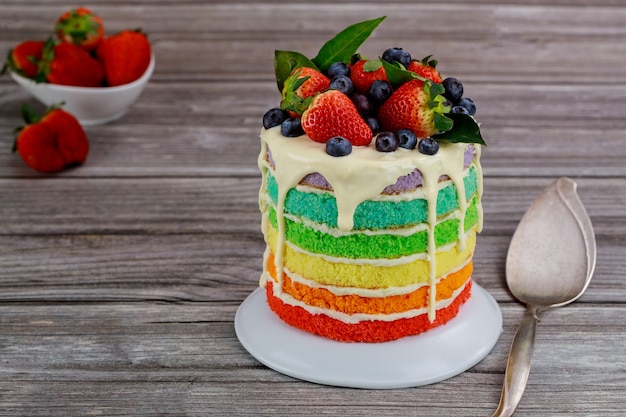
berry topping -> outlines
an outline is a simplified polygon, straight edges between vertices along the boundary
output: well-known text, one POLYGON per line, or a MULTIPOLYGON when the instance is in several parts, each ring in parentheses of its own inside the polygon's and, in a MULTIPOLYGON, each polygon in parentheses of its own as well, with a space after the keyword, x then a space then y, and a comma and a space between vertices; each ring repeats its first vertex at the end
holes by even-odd
POLYGON ((423 154, 430 155, 434 155, 438 152, 439 148, 438 142, 431 137, 427 137, 420 140, 418 146, 418 151, 423 154))
POLYGON ((383 80, 377 80, 373 82, 368 91, 368 95, 374 103, 379 104, 383 103, 391 96, 392 92, 392 88, 391 84, 387 81, 383 80))
POLYGON ((327 154, 331 156, 338 157, 349 155, 352 151, 352 144, 346 138, 339 136, 331 138, 327 141, 325 147, 327 154))
POLYGON ((459 105, 458 105, 451 107, 451 113, 458 113, 463 114, 470 115, 469 111, 464 107, 459 105))
POLYGON ((377 151, 382 152, 391 152, 396 151, 399 145, 398 139, 393 132, 382 132, 377 135, 376 139, 375 144, 377 151))
POLYGON ((333 78, 342 75, 349 76, 350 74, 350 68, 346 63, 342 62, 336 62, 332 64, 331 64, 329 68, 328 69, 327 74, 329 78, 333 78))
POLYGON ((401 48, 393 47, 395 48, 390 48, 384 51, 383 56, 382 54, 382 59, 391 64, 395 62, 399 62, 401 64, 406 68, 410 64, 411 60, 411 56, 409 52, 401 48))
POLYGON ((459 80, 455 78, 450 77, 443 80, 442 84, 445 90, 443 95, 453 103, 458 103, 461 98, 463 94, 463 85, 459 80))
POLYGON ((314 141, 324 143, 334 136, 343 136, 355 146, 366 146, 371 142, 373 134, 371 130, 358 112, 351 99, 346 95, 336 90, 329 90, 315 96, 307 110, 302 115, 302 126, 307 135, 314 141))
POLYGON ((366 95, 358 93, 354 93, 351 98, 357 110, 361 116, 365 117, 373 113, 374 108, 370 100, 366 95))
MULTIPOLYGON (((357 50, 385 18, 385 16, 351 25, 326 42, 312 59, 296 51, 276 50, 273 58, 278 89, 283 94, 279 109, 271 109, 264 117, 264 126, 275 126, 281 122, 281 130, 285 136, 298 136, 303 133, 312 141, 324 144, 339 137, 355 146, 370 146, 384 152, 393 152, 399 147, 409 150, 417 149, 428 154, 437 153, 440 142, 485 144, 477 121, 472 116, 476 111, 476 106, 471 99, 463 98, 464 88, 460 81, 451 77, 443 79, 436 67, 438 63, 430 54, 422 59, 413 59, 411 53, 399 47, 386 48, 379 58, 368 59, 357 50)), ((336 156, 335 144, 329 144, 330 153, 336 156)))
POLYGON ((474 102, 469 98, 461 98, 458 103, 458 105, 464 107, 468 111, 470 115, 475 115, 476 111, 476 106, 474 102))
POLYGON ((263 125, 265 129, 268 129, 279 125, 283 123, 287 116, 286 112, 279 108, 272 108, 265 113, 263 117, 263 125))
POLYGON ((388 81, 385 70, 380 60, 367 60, 361 59, 354 64, 351 68, 351 72, 350 77, 353 82, 355 91, 366 94, 374 81, 379 80, 383 80, 388 81))
POLYGON ((365 118, 365 123, 369 126, 371 130, 373 135, 377 134, 380 130, 380 123, 378 119, 370 116, 370 117, 365 118))
POLYGON ((353 90, 353 84, 350 78, 346 75, 338 75, 331 80, 329 88, 340 91, 345 94, 348 95, 352 94, 353 90))
POLYGON ((281 127, 281 135, 288 137, 297 137, 303 135, 304 131, 301 124, 301 119, 297 118, 288 118, 282 122, 281 127))
POLYGON ((406 70, 413 72, 422 77, 430 80, 436 83, 442 83, 442 79, 438 71, 436 70, 437 60, 433 59, 430 59, 432 55, 430 55, 419 61, 415 60, 411 61, 406 70))
POLYGON ((380 108, 378 116, 383 129, 396 132, 402 129, 411 129, 418 137, 426 137, 451 128, 447 124, 452 123, 442 115, 450 110, 443 106, 444 98, 438 92, 444 88, 439 84, 435 84, 430 81, 424 82, 418 79, 414 79, 405 83, 396 90, 392 95, 380 108))
POLYGON ((411 150, 416 148, 417 142, 417 136, 409 129, 402 129, 395 133, 399 142, 399 147, 411 150))

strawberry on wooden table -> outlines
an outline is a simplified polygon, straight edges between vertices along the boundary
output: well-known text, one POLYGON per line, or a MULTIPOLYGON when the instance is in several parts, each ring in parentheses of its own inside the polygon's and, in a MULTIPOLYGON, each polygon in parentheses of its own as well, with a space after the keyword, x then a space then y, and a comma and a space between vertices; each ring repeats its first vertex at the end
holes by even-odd
POLYGON ((306 134, 314 141, 324 143, 334 137, 340 136, 346 139, 354 146, 366 146, 371 142, 373 134, 370 128, 360 115, 351 99, 343 93, 337 90, 329 90, 314 97, 309 107, 302 115, 301 123, 306 134))
POLYGON ((23 105, 22 112, 27 125, 19 130, 15 143, 15 148, 27 166, 35 170, 46 173, 52 173, 60 171, 65 168, 81 164, 85 161, 89 150, 89 145, 87 137, 82 127, 74 116, 60 108, 51 108, 41 118, 28 107, 23 105))
POLYGON ((107 83, 110 86, 116 86, 126 84, 136 80, 142 76, 148 68, 151 58, 151 47, 146 35, 142 31, 124 30, 124 31, 103 39, 100 43, 97 49, 97 56, 104 65, 107 83))
POLYGON ((20 43, 8 52, 6 61, 2 69, 1 73, 4 73, 8 69, 14 72, 29 78, 33 78, 37 75, 38 69, 38 63, 42 56, 44 45, 44 41, 29 40, 20 43))
POLYGON ((55 27, 56 33, 59 39, 66 42, 73 43, 88 51, 95 49, 104 35, 104 26, 101 18, 94 14, 87 7, 78 7, 62 14, 57 20, 55 27))
POLYGON ((104 70, 102 64, 82 48, 72 43, 55 41, 50 38, 46 43, 38 70, 37 81, 45 81, 56 84, 72 86, 87 87, 97 87, 101 86, 104 79, 104 70))

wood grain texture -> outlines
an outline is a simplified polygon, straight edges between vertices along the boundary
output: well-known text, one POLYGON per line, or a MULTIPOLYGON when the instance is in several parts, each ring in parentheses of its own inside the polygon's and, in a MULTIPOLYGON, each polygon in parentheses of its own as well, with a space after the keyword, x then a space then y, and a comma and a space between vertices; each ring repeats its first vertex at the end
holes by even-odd
MULTIPOLYGON (((599 250, 595 275, 586 293, 574 304, 542 316, 529 383, 516 417, 586 416, 619 417, 626 415, 626 323, 626 117, 626 3, 621 0, 567 0, 397 1, 273 2, 258 0, 237 1, 89 0, 82 3, 104 17, 109 32, 140 25, 150 36, 157 59, 156 72, 141 97, 123 118, 108 125, 86 128, 92 149, 85 165, 50 177, 30 171, 11 150, 15 127, 20 125, 19 104, 25 101, 42 108, 7 76, 0 79, 0 416, 302 416, 306 415, 385 416, 488 416, 497 407, 510 343, 524 310, 506 288, 504 266, 508 244, 519 219, 540 191, 558 176, 572 176, 594 225, 599 250), (238 343, 232 322, 238 306, 258 285, 264 246, 257 203, 260 177, 256 164, 261 115, 280 101, 273 76, 273 50, 291 48, 313 56, 324 41, 349 23, 382 15, 389 16, 362 50, 374 57, 390 46, 403 46, 419 57, 434 53, 443 74, 460 78, 479 108, 479 117, 488 147, 483 150, 485 227, 477 242, 474 280, 497 299, 504 317, 503 333, 492 352, 471 370, 445 381, 421 388, 377 391, 329 387, 296 380, 262 366, 238 343)), ((43 39, 66 4, 55 0, 0 0, 0 57, 22 39, 43 39)))

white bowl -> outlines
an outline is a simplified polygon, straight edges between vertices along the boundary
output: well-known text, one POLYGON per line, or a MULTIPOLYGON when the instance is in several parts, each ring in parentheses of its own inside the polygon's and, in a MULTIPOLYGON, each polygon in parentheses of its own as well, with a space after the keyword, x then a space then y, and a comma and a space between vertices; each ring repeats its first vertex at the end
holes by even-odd
POLYGON ((123 116, 140 95, 152 74, 155 66, 155 58, 152 54, 148 68, 140 78, 130 83, 112 87, 77 87, 46 83, 37 83, 32 80, 11 72, 12 78, 20 85, 46 106, 63 103, 62 108, 76 117, 82 125, 89 126, 103 124, 117 119, 123 116))

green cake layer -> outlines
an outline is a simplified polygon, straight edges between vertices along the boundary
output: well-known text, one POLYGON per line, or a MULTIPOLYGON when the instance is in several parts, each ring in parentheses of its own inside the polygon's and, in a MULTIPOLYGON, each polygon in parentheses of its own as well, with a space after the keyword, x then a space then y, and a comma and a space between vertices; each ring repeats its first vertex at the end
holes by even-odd
MULTIPOLYGON (((408 236, 382 233, 378 234, 351 233, 338 236, 334 236, 314 229, 301 223, 285 218, 285 236, 288 241, 309 252, 344 258, 364 258, 368 259, 395 258, 426 252, 428 245, 428 233, 426 229, 408 236)), ((441 247, 455 242, 458 238, 459 219, 453 218, 441 222, 436 225, 434 234, 436 247, 441 247)), ((477 199, 474 198, 467 209, 464 226, 466 232, 478 223, 477 199)), ((270 208, 269 219, 272 226, 277 230, 277 221, 274 209, 270 208)))
MULTIPOLYGON (((428 209, 426 200, 421 199, 406 201, 379 201, 367 200, 358 205, 354 214, 354 230, 374 230, 412 226, 427 221, 428 209)), ((305 192, 294 188, 289 190, 285 199, 285 213, 304 218, 316 223, 322 223, 332 227, 337 227, 337 219, 338 215, 335 197, 329 192, 305 192)), ((437 199, 437 216, 441 217, 459 208, 456 187, 452 183, 439 191, 437 199)), ((476 168, 472 166, 464 178, 465 194, 469 200, 475 195, 477 188, 476 168)), ((275 205, 278 199, 278 186, 269 168, 267 174, 267 193, 275 205)))

